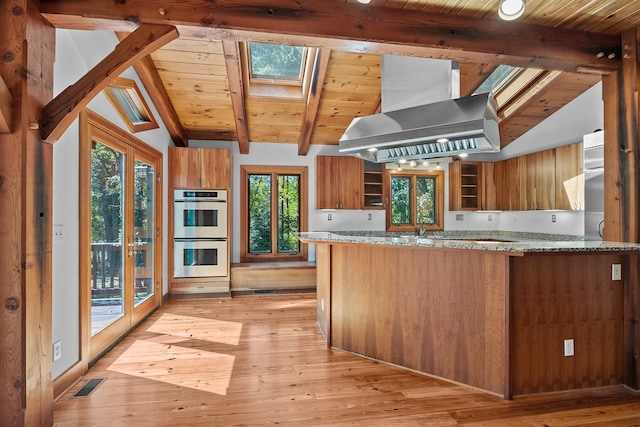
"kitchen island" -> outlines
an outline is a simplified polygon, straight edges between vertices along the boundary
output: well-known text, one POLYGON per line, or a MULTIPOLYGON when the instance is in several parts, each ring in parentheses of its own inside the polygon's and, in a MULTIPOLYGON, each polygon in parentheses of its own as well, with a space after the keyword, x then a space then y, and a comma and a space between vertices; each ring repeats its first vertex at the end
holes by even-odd
POLYGON ((638 388, 637 353, 638 268, 640 245, 606 242, 529 240, 505 242, 482 235, 473 237, 378 235, 350 235, 322 232, 299 234, 302 242, 316 244, 318 324, 329 346, 484 390, 508 398, 524 394, 625 384, 638 388), (613 265, 620 265, 620 279, 612 277, 613 265))

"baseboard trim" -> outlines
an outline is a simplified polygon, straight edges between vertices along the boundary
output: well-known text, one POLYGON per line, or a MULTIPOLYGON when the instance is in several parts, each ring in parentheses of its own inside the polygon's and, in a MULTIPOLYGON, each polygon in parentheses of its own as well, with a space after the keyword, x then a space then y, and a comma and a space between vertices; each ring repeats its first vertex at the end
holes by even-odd
POLYGON ((81 379, 83 375, 87 372, 88 368, 82 364, 82 362, 78 361, 53 381, 54 402, 58 400, 62 395, 81 379))

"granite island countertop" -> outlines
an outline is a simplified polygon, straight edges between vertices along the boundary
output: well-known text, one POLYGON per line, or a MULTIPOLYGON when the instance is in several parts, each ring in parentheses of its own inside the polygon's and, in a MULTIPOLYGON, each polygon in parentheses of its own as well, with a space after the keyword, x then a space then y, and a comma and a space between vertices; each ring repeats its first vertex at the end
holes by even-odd
POLYGON ((516 253, 546 253, 563 252, 567 253, 584 252, 631 252, 640 251, 640 244, 620 242, 594 241, 586 241, 578 236, 496 231, 453 231, 429 232, 421 236, 413 235, 404 233, 355 231, 334 231, 332 232, 307 232, 298 234, 299 239, 305 243, 347 243, 438 248, 494 251, 516 253))

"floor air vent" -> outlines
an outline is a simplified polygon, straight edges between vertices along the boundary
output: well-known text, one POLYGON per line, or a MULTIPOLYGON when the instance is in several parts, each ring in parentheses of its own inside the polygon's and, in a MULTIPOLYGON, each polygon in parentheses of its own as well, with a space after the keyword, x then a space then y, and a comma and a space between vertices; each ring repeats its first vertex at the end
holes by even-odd
POLYGON ((275 290, 254 290, 253 293, 255 295, 273 295, 276 293, 275 290))
POLYGON ((87 382, 74 396, 75 397, 86 397, 90 395, 104 380, 105 379, 99 378, 95 378, 97 379, 92 379, 87 382))

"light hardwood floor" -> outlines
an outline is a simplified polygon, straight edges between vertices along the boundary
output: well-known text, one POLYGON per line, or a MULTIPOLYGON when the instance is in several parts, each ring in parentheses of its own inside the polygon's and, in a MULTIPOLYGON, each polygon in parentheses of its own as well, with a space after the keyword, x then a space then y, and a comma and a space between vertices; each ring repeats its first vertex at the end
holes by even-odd
POLYGON ((561 393, 516 398, 510 401, 479 391, 327 348, 315 322, 315 297, 307 295, 243 297, 227 300, 173 301, 160 309, 91 368, 88 374, 57 401, 55 408, 55 426, 348 426, 640 426, 640 395, 620 387, 581 392, 561 393), (105 378, 104 382, 88 397, 72 397, 91 378, 105 378))

